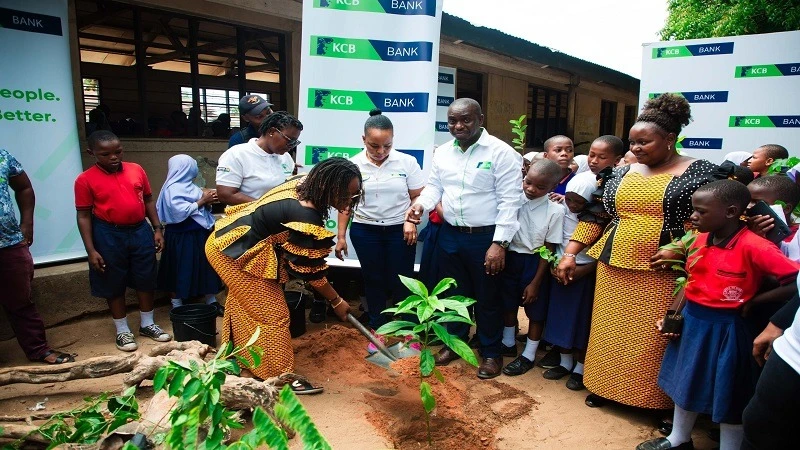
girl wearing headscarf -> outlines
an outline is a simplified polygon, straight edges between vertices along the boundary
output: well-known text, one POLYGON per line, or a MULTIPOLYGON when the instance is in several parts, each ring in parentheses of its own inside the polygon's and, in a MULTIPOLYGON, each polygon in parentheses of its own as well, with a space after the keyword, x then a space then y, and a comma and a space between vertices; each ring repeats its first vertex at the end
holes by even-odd
POLYGON ((576 155, 573 159, 574 166, 570 165, 576 175, 585 172, 589 171, 588 159, 588 155, 576 155))
POLYGON ((745 166, 747 161, 752 158, 753 154, 749 152, 743 151, 734 151, 736 152, 731 152, 725 155, 724 161, 730 161, 736 165, 745 166))
POLYGON ((167 178, 161 190, 156 205, 159 219, 165 226, 165 246, 160 261, 157 281, 159 289, 170 293, 173 307, 181 306, 186 299, 205 295, 207 304, 214 304, 220 317, 224 312, 223 307, 218 303, 215 296, 222 288, 221 280, 207 260, 204 249, 206 241, 211 233, 215 221, 210 210, 210 204, 218 199, 214 190, 203 190, 194 184, 193 179, 198 175, 198 166, 196 161, 188 155, 180 154, 169 159, 167 178))
MULTIPOLYGON (((550 283, 550 307, 548 311, 547 324, 543 338, 560 349, 560 365, 543 372, 544 378, 554 380, 560 379, 569 375, 566 385, 569 389, 578 391, 585 389, 583 382, 583 369, 589 334, 591 314, 595 285, 596 261, 587 255, 585 249, 575 256, 576 268, 573 282, 568 285, 557 283, 550 283), (576 360, 573 364, 573 355, 576 360)), ((562 257, 569 241, 580 220, 590 220, 591 213, 587 210, 592 201, 592 194, 597 189, 595 173, 588 171, 577 175, 566 185, 565 205, 568 210, 564 218, 563 241, 557 250, 557 256, 562 257)))

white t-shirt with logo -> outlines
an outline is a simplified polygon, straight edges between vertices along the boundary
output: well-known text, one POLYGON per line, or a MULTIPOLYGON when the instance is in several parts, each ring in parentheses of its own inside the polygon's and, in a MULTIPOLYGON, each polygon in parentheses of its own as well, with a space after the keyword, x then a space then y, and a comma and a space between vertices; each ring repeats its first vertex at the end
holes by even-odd
POLYGON ((386 160, 379 166, 369 161, 366 154, 366 149, 352 157, 351 161, 357 165, 362 175, 364 195, 363 202, 359 203, 353 218, 353 222, 386 226, 401 224, 405 221, 405 214, 410 206, 409 190, 421 189, 426 182, 418 162, 414 157, 396 150, 392 150, 386 160))
POLYGON ((242 193, 256 199, 260 197, 266 192, 282 183, 291 176, 294 169, 294 161, 288 153, 281 155, 267 153, 256 144, 256 139, 252 138, 249 142, 233 146, 222 154, 218 162, 218 166, 216 170, 216 184, 236 188, 242 193))

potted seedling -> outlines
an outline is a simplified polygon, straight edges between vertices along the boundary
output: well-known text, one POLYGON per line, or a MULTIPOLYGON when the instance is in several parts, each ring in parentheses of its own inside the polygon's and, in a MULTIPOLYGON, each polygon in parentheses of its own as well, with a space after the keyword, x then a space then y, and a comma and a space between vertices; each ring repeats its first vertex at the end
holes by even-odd
POLYGON ((420 395, 425 416, 428 442, 431 445, 430 414, 437 404, 430 385, 426 380, 432 375, 441 382, 445 382, 443 375, 435 366, 434 358, 430 348, 435 345, 446 345, 470 364, 477 367, 477 358, 468 345, 462 340, 448 332, 445 327, 445 323, 458 322, 474 325, 467 308, 476 301, 460 295, 440 298, 443 293, 451 287, 456 286, 456 281, 450 277, 440 281, 430 293, 421 281, 400 275, 401 281, 412 294, 395 307, 384 310, 383 312, 401 316, 415 316, 418 322, 406 320, 397 320, 388 323, 376 330, 376 334, 399 337, 406 339, 410 338, 409 343, 419 343, 421 347, 419 363, 420 375, 420 395))
MULTIPOLYGON (((663 246, 659 249, 671 252, 676 256, 671 259, 663 259, 662 263, 669 264, 671 269, 681 272, 683 275, 676 278, 673 296, 677 301, 674 309, 668 310, 663 321, 662 329, 662 333, 667 334, 680 334, 683 324, 683 318, 681 311, 685 298, 685 288, 688 283, 686 265, 689 260, 699 249, 691 247, 696 238, 696 233, 691 231, 679 239, 663 246)), ((689 264, 689 268, 693 267, 701 257, 693 258, 689 264)))

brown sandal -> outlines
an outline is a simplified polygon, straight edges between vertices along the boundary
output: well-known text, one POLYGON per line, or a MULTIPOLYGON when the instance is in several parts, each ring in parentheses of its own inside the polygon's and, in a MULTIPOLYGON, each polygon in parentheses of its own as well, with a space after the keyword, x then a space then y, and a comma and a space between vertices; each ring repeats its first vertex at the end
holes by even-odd
POLYGON ((66 353, 60 352, 50 349, 43 354, 39 357, 34 359, 33 361, 46 363, 52 365, 68 363, 75 362, 74 356, 70 354, 66 353), (57 355, 54 361, 49 361, 45 358, 53 354, 57 355))

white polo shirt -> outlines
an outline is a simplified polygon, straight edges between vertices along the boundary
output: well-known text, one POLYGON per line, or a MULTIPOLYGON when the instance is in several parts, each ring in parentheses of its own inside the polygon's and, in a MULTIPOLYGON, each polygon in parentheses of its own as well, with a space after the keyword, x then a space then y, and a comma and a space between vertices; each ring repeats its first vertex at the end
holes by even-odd
MULTIPOLYGON (((790 327, 785 330, 782 336, 776 339, 773 343, 773 350, 793 369, 800 375, 800 309, 796 314, 793 322, 790 327)), ((800 289, 800 276, 797 280, 798 289, 800 289)))
POLYGON ((546 243, 561 244, 563 239, 563 225, 565 210, 563 206, 557 203, 550 201, 547 195, 542 197, 530 200, 523 194, 524 204, 519 208, 518 219, 520 227, 510 242, 509 250, 524 254, 533 254, 535 250, 539 248, 546 243))
MULTIPOLYGON (((558 245, 556 254, 560 259, 570 241, 572 236, 580 221, 577 214, 569 211, 563 204, 565 211, 563 230, 563 242, 558 245)), ((595 260, 587 254, 589 247, 576 254, 575 261, 577 265, 583 265, 595 262, 595 260)))
POLYGON ((464 152, 454 140, 439 146, 434 154, 430 175, 425 188, 416 202, 423 206, 426 211, 430 211, 441 201, 443 206, 444 220, 451 225, 477 227, 496 225, 493 241, 510 241, 518 229, 517 214, 521 202, 522 192, 522 157, 510 146, 482 129, 480 139, 464 152))
POLYGON ((271 189, 282 183, 291 176, 294 169, 294 161, 288 153, 281 155, 267 153, 256 144, 256 138, 252 138, 249 142, 236 145, 230 148, 221 155, 216 172, 216 184, 236 188, 243 194, 257 199, 271 189))
POLYGON ((354 215, 353 221, 359 223, 382 225, 395 225, 404 223, 406 212, 410 206, 409 190, 419 189, 425 186, 425 180, 417 160, 413 157, 395 150, 391 150, 386 160, 379 166, 369 161, 365 149, 350 159, 361 171, 363 182, 364 196, 363 203, 359 204, 354 215))

